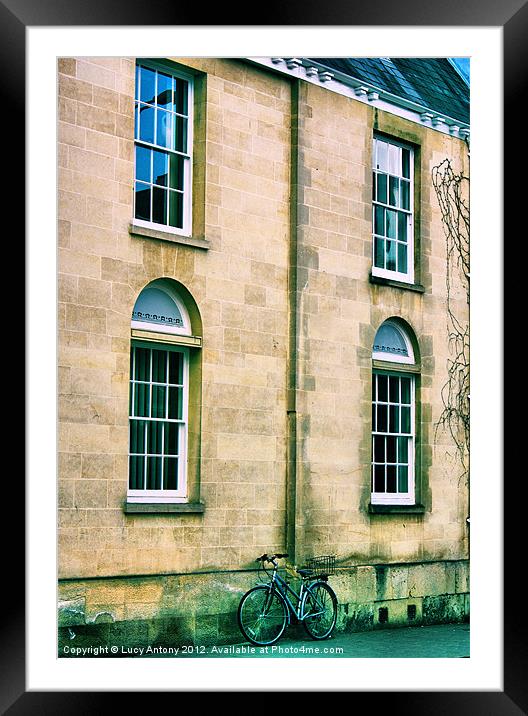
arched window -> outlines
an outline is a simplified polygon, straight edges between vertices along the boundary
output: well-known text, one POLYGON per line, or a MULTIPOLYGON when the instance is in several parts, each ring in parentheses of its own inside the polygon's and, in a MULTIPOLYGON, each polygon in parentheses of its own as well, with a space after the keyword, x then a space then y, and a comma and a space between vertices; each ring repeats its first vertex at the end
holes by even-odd
POLYGON ((410 370, 416 367, 415 352, 409 335, 401 323, 390 319, 382 324, 376 334, 373 345, 372 408, 372 449, 371 504, 415 504, 415 452, 416 374, 410 370))
POLYGON ((134 306, 132 317, 132 327, 146 330, 149 328, 157 332, 190 335, 191 331, 189 316, 184 304, 176 292, 167 281, 159 280, 150 283, 139 295, 134 306))
POLYGON ((166 278, 149 283, 138 296, 132 312, 132 337, 130 370, 129 455, 129 478, 127 503, 188 502, 187 464, 189 414, 189 357, 192 333, 189 313, 173 282, 166 278))
POLYGON ((414 353, 411 342, 401 327, 395 321, 387 320, 381 326, 378 330, 375 337, 373 349, 373 358, 393 362, 410 363, 414 363, 414 353))

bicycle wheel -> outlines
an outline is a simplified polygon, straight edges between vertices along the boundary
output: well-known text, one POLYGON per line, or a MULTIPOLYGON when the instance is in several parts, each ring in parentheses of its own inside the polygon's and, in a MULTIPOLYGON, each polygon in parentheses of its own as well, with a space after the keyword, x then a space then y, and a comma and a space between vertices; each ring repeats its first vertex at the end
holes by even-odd
POLYGON ((242 598, 238 608, 237 617, 240 630, 247 640, 258 646, 269 645, 277 641, 285 630, 288 618, 288 609, 282 597, 275 591, 266 586, 262 585, 250 589, 242 598))
POLYGON ((329 585, 324 582, 316 582, 308 586, 303 598, 302 604, 303 624, 306 631, 312 638, 317 640, 329 638, 335 626, 337 618, 337 599, 335 594, 329 585))

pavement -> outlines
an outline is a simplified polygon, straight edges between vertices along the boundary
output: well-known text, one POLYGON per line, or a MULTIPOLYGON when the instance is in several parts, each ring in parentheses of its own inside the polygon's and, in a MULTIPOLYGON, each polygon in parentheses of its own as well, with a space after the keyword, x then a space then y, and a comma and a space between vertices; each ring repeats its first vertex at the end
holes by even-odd
POLYGON ((470 654, 470 628, 468 623, 425 626, 376 629, 372 631, 349 633, 339 633, 324 641, 316 641, 301 633, 299 626, 289 627, 291 634, 285 635, 275 644, 267 647, 256 647, 246 642, 231 645, 178 647, 169 652, 143 654, 144 657, 172 658, 468 658, 470 654))

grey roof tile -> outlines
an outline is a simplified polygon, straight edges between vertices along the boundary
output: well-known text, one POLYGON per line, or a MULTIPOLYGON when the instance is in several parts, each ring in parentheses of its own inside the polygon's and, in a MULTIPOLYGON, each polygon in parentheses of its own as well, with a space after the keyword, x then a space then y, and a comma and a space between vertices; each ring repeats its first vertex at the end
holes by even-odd
POLYGON ((447 58, 310 58, 314 61, 357 80, 373 85, 379 89, 424 106, 440 114, 465 123, 469 123, 469 87, 447 58))

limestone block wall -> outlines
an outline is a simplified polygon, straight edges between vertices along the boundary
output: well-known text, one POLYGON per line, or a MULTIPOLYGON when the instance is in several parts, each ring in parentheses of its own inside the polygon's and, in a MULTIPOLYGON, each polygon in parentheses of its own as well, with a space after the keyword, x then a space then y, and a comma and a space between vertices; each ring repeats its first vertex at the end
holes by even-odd
MULTIPOLYGON (((446 241, 431 178, 432 168, 448 157, 457 171, 468 174, 467 148, 463 142, 305 82, 299 87, 298 132, 299 171, 297 216, 298 266, 297 288, 298 369, 297 554, 336 553, 343 563, 357 564, 366 560, 395 562, 464 557, 467 553, 467 485, 450 436, 434 427, 443 409, 441 393, 447 378, 446 241), (389 317, 399 317, 407 322, 416 337, 421 361, 419 384, 419 458, 420 500, 426 508, 423 515, 369 515, 370 490, 372 345, 377 328, 389 317), (374 131, 415 145, 416 291, 370 281, 372 258, 372 139, 374 131)), ((453 306, 462 322, 468 321, 468 306, 459 290, 455 292, 453 306)))
POLYGON ((195 222, 209 246, 208 250, 130 234, 129 227, 133 213, 133 152, 134 58, 64 58, 59 61, 59 278, 59 538, 60 576, 120 575, 240 567, 268 549, 282 549, 285 518, 285 398, 287 331, 287 269, 289 218, 289 141, 290 103, 288 82, 232 60, 180 60, 189 69, 196 72, 195 115, 202 128, 196 139, 194 176, 195 222), (199 309, 203 323, 201 445, 197 456, 203 514, 161 515, 126 515, 123 510, 127 487, 129 356, 131 311, 138 294, 149 281, 162 277, 174 278, 189 290, 199 309))
MULTIPOLYGON (((59 59, 58 147, 59 333, 59 573, 62 627, 102 624, 108 634, 123 622, 144 632, 148 621, 181 619, 181 631, 228 633, 256 555, 293 546, 297 563, 314 554, 335 553, 344 572, 337 579, 341 629, 380 622, 379 608, 387 608, 388 622, 405 623, 408 605, 424 618, 445 599, 467 614, 467 585, 402 589, 416 577, 449 568, 417 566, 457 563, 466 575, 468 493, 450 436, 433 430, 442 410, 441 392, 447 377, 446 252, 441 218, 430 178, 432 168, 448 156, 457 170, 468 173, 465 143, 323 88, 290 80, 236 60, 172 58, 196 75, 193 231, 198 247, 132 234, 134 58, 92 58, 59 59), (160 277, 174 278, 189 290, 199 310, 203 329, 200 435, 193 461, 205 510, 198 514, 126 514, 130 324, 133 303, 146 284, 160 277), (420 356, 420 467, 422 514, 370 514, 371 346, 378 326, 392 315, 404 319, 416 335, 420 356), (371 150, 374 130, 414 144, 417 156, 415 190, 418 291, 371 283, 371 150), (206 607, 220 595, 222 604, 206 607)), ((453 304, 462 320, 467 320, 465 297, 457 291, 453 304)))
MULTIPOLYGON (((238 604, 243 594, 258 581, 257 573, 236 571, 211 574, 159 576, 110 580, 82 580, 60 583, 59 619, 59 657, 82 655, 82 648, 90 649, 86 656, 109 656, 105 649, 116 645, 119 649, 117 656, 128 656, 127 649, 180 647, 184 645, 213 646, 243 642, 236 618, 238 604)), ((466 621, 469 615, 469 581, 468 562, 454 561, 392 565, 366 565, 342 570, 329 580, 338 597, 337 632, 350 632, 395 627, 466 621)), ((284 639, 306 635, 301 625, 292 623, 284 634, 284 639)))

